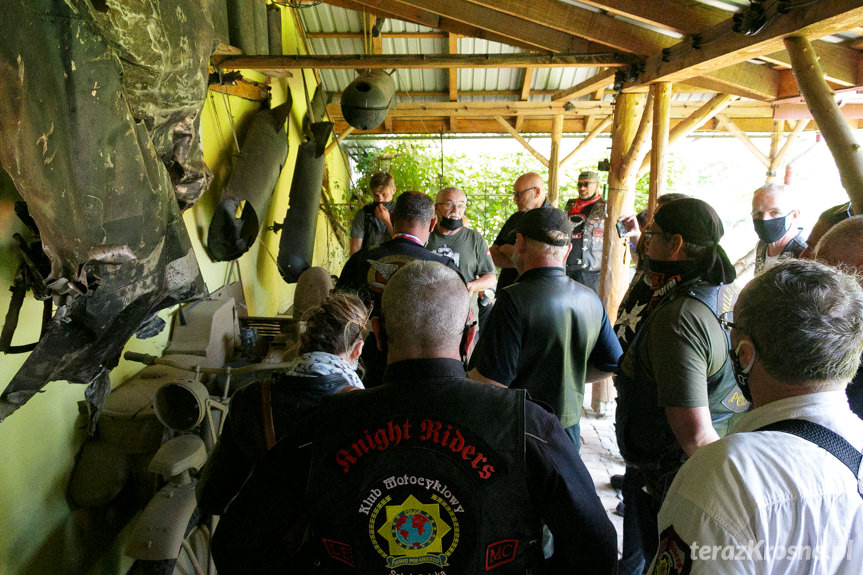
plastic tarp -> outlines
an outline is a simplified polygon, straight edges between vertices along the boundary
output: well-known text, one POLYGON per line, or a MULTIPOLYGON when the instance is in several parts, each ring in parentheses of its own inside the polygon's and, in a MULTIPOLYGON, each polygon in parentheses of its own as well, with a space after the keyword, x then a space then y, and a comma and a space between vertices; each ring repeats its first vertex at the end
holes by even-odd
POLYGON ((108 391, 108 371, 115 366, 125 343, 144 321, 163 308, 204 295, 206 291, 175 195, 176 189, 186 205, 206 179, 195 130, 207 87, 207 61, 213 47, 213 30, 205 0, 122 1, 56 0, 4 0, 0 32, 0 161, 25 200, 39 229, 52 270, 45 280, 59 306, 45 335, 0 396, 0 421, 53 379, 92 384, 87 394, 96 414, 108 391))

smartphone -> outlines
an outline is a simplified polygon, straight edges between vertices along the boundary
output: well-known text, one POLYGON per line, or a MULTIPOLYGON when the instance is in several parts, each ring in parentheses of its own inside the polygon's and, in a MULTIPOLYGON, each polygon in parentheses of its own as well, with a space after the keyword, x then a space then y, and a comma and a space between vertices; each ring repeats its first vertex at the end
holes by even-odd
POLYGON ((619 220, 616 224, 616 229, 619 237, 623 237, 626 235, 627 231, 626 227, 624 223, 620 221, 619 220))

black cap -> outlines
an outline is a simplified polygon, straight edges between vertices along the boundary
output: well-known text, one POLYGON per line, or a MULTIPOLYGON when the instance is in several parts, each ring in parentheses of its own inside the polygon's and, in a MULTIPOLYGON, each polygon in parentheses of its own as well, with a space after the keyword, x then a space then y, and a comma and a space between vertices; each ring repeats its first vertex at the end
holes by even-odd
POLYGON ((547 244, 557 246, 564 246, 570 243, 572 227, 568 217, 562 210, 552 207, 541 207, 527 211, 520 219, 517 228, 517 232, 528 238, 547 244), (551 237, 549 232, 561 232, 565 235, 564 239, 556 239, 551 237))
POLYGON ((724 227, 718 215, 712 207, 704 201, 694 198, 681 198, 663 205, 655 214, 654 221, 665 233, 681 235, 684 242, 700 246, 712 247, 705 254, 701 263, 705 266, 704 277, 715 283, 731 283, 736 277, 736 271, 719 243, 720 238, 724 235, 724 227))
POLYGON ((592 182, 598 182, 599 180, 597 172, 593 171, 583 171, 578 175, 578 180, 588 180, 592 182))

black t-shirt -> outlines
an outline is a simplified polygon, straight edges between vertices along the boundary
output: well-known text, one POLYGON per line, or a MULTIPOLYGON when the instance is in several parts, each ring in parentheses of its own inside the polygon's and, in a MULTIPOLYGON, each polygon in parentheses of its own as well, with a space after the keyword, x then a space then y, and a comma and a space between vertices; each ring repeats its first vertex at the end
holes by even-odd
MULTIPOLYGON (((495 240, 492 244, 497 246, 506 245, 514 245, 516 241, 517 229, 519 223, 525 212, 518 211, 510 216, 504 224, 495 240)), ((518 276, 518 271, 514 268, 502 268, 498 277, 497 288, 498 291, 513 283, 518 276)), ((541 207, 553 207, 546 199, 541 207)))

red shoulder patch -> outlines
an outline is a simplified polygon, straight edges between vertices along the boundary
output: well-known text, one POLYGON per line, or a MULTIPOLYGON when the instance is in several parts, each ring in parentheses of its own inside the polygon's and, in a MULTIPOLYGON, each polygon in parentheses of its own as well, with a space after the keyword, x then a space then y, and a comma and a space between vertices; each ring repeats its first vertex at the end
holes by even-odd
POLYGON ((487 546, 485 562, 485 570, 489 571, 504 564, 514 561, 515 559, 518 546, 518 539, 508 539, 492 543, 487 546))

